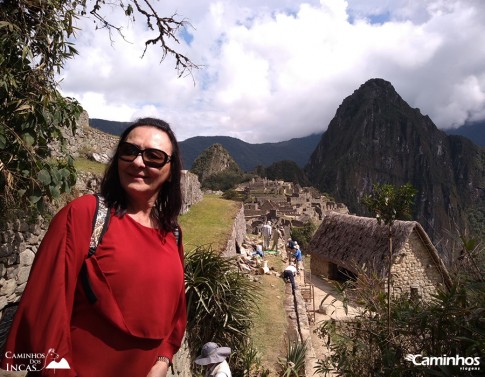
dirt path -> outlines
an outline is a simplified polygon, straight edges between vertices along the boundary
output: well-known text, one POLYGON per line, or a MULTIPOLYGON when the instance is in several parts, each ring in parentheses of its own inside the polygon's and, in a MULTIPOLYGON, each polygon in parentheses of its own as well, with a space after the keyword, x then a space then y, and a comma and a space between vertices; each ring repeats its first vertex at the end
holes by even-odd
POLYGON ((324 359, 329 353, 324 339, 321 338, 313 331, 320 326, 323 321, 331 319, 345 319, 357 315, 357 310, 352 307, 348 307, 348 314, 346 314, 341 301, 337 299, 338 296, 335 289, 331 284, 316 276, 307 272, 304 274, 300 274, 297 278, 297 284, 304 289, 310 285, 313 285, 313 299, 307 305, 307 310, 310 317, 313 315, 315 316, 315 321, 310 323, 311 339, 315 357, 312 361, 313 366, 312 370, 316 366, 319 359, 324 359), (324 314, 318 309, 322 303, 327 306, 324 314))

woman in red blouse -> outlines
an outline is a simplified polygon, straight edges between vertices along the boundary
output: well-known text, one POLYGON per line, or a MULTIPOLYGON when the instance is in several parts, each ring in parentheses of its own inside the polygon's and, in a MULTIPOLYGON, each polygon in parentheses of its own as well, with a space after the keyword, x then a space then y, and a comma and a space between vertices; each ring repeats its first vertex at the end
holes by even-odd
POLYGON ((164 377, 174 354, 180 347, 186 324, 186 313, 182 242, 177 242, 174 232, 178 227, 177 219, 181 209, 182 201, 180 184, 181 162, 177 141, 168 124, 161 120, 146 118, 137 121, 122 134, 114 156, 107 169, 102 182, 101 193, 111 214, 108 228, 94 255, 87 258, 97 200, 93 195, 83 196, 71 202, 55 216, 39 248, 6 345, 1 367, 8 370, 25 370, 45 376, 116 377, 164 377), (84 264, 90 285, 97 299, 94 303, 90 302, 78 276, 84 264))

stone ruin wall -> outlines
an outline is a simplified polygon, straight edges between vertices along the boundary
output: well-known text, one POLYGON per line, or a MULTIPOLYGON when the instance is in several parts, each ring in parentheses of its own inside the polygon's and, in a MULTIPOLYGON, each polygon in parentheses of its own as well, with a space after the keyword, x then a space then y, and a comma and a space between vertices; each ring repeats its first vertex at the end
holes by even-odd
POLYGON ((432 295, 437 293, 439 287, 444 288, 444 280, 439 270, 426 247, 415 230, 411 234, 408 240, 396 256, 396 259, 392 266, 393 292, 394 295, 411 294, 411 289, 414 288, 419 297, 425 300, 430 300, 432 295))
POLYGON ((228 239, 226 247, 222 255, 226 257, 231 257, 237 255, 237 247, 241 247, 244 241, 246 233, 246 222, 244 214, 244 206, 241 201, 239 210, 236 215, 235 219, 233 220, 233 224, 231 234, 228 239))
MULTIPOLYGON (((66 145, 67 151, 74 157, 89 155, 93 153, 103 154, 110 156, 116 147, 119 137, 105 133, 89 126, 89 117, 87 112, 83 112, 78 121, 75 133, 73 134, 71 130, 64 130, 63 134, 66 140, 66 145)), ((52 142, 50 146, 55 156, 62 156, 58 142, 52 142)))

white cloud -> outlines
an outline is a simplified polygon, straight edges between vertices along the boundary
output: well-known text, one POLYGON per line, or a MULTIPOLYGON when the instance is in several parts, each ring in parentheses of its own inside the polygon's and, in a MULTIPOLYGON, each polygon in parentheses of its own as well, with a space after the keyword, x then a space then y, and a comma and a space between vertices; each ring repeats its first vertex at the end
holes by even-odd
POLYGON ((402 97, 413 107, 418 107, 441 128, 459 125, 468 119, 478 120, 485 118, 485 22, 484 17, 485 3, 478 0, 398 0, 394 1, 376 0, 361 1, 357 0, 286 1, 268 0, 238 2, 234 0, 206 1, 175 1, 153 2, 167 15, 178 14, 189 19, 194 28, 188 30, 193 37, 188 47, 182 39, 181 49, 202 67, 193 77, 177 78, 172 59, 160 63, 159 49, 151 47, 144 58, 140 59, 147 33, 141 20, 124 27, 129 44, 117 37, 113 48, 106 33, 94 31, 89 21, 82 25, 83 31, 76 44, 81 54, 66 67, 62 88, 65 93, 77 97, 92 117, 126 121, 145 115, 160 116, 171 123, 180 139, 198 135, 225 135, 238 137, 249 142, 278 141, 324 131, 342 100, 370 78, 381 77, 391 82, 402 97))

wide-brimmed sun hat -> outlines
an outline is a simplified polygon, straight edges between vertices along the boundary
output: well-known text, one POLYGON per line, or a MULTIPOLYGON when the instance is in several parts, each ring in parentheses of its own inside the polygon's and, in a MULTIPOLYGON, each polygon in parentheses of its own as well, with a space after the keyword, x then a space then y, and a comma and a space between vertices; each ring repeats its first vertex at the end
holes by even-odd
POLYGON ((196 358, 194 362, 199 365, 206 365, 215 363, 219 363, 225 360, 231 353, 231 349, 228 347, 221 347, 217 344, 212 342, 207 342, 202 348, 201 355, 196 358))

